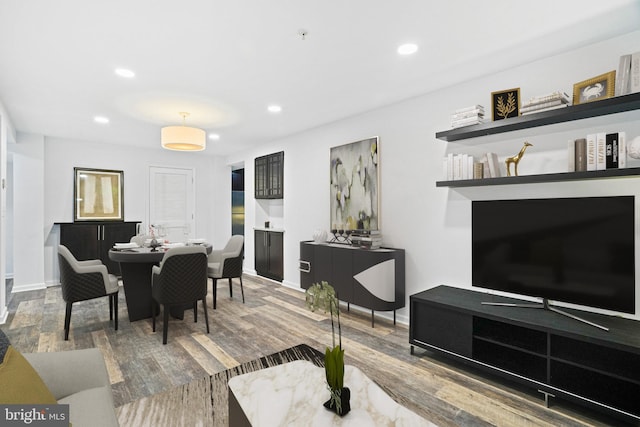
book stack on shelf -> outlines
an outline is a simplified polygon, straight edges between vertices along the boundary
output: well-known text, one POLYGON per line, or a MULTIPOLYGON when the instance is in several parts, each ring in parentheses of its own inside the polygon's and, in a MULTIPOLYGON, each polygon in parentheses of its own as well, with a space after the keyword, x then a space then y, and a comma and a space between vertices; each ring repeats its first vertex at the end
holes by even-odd
POLYGON ((590 134, 583 138, 568 141, 568 171, 590 171, 612 169, 625 168, 627 155, 626 138, 626 132, 605 133, 603 132, 590 134))
POLYGON ((458 109, 452 114, 451 119, 451 127, 456 128, 483 123, 484 121, 484 107, 480 105, 476 105, 459 109, 458 109))
POLYGON ((527 102, 523 104, 520 110, 521 115, 527 115, 545 111, 553 110, 566 107, 572 104, 568 95, 561 91, 556 91, 549 94, 533 97, 527 102))
POLYGON ((352 246, 368 249, 379 249, 382 245, 382 238, 381 234, 379 230, 355 230, 351 236, 351 240, 352 246))
POLYGON ((449 153, 443 160, 443 179, 449 181, 501 177, 500 164, 496 153, 487 152, 483 155, 481 159, 475 161, 473 156, 468 154, 457 154, 449 153))

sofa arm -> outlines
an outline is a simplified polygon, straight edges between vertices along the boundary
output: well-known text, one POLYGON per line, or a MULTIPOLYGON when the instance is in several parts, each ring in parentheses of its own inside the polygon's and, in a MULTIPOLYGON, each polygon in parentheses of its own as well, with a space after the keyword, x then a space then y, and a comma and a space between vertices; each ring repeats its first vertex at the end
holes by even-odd
POLYGON ((34 368, 57 400, 81 391, 98 387, 110 387, 110 382, 104 359, 100 350, 96 348, 57 352, 33 353, 23 353, 24 357, 34 368))

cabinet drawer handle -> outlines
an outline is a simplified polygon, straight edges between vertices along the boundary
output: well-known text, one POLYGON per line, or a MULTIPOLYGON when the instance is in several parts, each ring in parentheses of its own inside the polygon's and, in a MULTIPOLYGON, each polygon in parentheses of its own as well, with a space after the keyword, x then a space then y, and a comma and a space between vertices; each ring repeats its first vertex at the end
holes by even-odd
POLYGON ((311 263, 307 261, 301 260, 299 260, 299 271, 302 272, 306 273, 310 273, 311 269, 311 263))

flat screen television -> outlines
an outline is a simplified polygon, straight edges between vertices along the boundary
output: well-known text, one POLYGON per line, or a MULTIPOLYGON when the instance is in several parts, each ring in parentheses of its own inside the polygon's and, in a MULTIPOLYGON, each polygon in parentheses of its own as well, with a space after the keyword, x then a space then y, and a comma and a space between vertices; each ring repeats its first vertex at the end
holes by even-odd
POLYGON ((635 263, 634 196, 472 201, 472 286, 543 298, 546 306, 548 300, 560 301, 626 313, 635 313, 635 263))

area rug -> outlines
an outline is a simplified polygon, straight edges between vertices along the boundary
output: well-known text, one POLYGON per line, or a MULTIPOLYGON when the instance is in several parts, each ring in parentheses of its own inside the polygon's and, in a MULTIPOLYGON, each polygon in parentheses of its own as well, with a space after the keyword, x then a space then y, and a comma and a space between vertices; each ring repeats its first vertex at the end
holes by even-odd
POLYGON ((175 388, 171 390, 140 399, 117 408, 116 412, 121 427, 168 426, 228 426, 228 391, 227 384, 229 379, 235 376, 297 360, 307 360, 318 366, 324 366, 324 354, 305 344, 297 346, 248 362, 199 380, 175 388))

